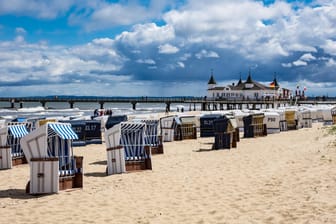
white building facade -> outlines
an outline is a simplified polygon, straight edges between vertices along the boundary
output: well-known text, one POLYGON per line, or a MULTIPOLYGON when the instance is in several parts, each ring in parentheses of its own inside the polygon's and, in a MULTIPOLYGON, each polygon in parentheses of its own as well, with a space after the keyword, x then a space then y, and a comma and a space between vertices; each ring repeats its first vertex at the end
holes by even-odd
POLYGON ((284 88, 280 88, 280 87, 275 77, 270 86, 266 86, 260 83, 253 81, 250 72, 247 79, 244 83, 241 79, 235 84, 224 86, 219 86, 218 87, 212 73, 208 83, 207 99, 214 100, 221 100, 219 99, 228 100, 256 100, 279 99, 288 99, 291 95, 291 91, 284 88))

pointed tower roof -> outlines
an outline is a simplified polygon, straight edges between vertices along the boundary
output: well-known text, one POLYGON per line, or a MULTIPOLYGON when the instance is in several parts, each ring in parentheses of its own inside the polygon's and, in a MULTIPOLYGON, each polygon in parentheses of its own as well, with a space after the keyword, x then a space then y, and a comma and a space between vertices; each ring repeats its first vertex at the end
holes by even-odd
POLYGON ((213 70, 211 70, 211 76, 208 82, 208 85, 212 85, 217 84, 213 76, 213 70))
POLYGON ((241 73, 240 74, 240 78, 237 84, 238 85, 242 84, 241 73))
POLYGON ((274 74, 274 78, 273 82, 275 87, 279 87, 279 85, 276 78, 276 73, 274 74))
POLYGON ((246 83, 253 83, 251 76, 251 72, 249 68, 249 73, 247 78, 246 83))

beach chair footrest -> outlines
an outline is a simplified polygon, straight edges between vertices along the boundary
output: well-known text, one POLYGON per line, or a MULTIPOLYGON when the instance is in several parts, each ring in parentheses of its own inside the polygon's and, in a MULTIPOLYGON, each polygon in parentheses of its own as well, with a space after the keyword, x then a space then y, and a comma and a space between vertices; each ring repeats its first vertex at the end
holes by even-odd
POLYGON ((152 146, 151 149, 151 153, 154 154, 163 154, 164 153, 163 149, 163 145, 161 144, 157 146, 152 146))

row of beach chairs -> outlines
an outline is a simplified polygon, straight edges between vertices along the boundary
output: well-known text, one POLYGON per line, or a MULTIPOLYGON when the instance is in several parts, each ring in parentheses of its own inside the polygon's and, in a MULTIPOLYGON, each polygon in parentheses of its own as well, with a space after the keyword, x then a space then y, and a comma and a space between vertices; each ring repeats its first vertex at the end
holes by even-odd
MULTIPOLYGON (((29 124, 12 124, 0 129, 0 169, 11 168, 17 158, 28 161, 30 168, 30 180, 26 187, 26 191, 31 194, 54 193, 64 189, 73 188, 81 188, 83 184, 83 157, 73 156, 73 143, 80 138, 75 130, 75 122, 54 122, 46 121, 34 130, 29 130, 29 124)), ((136 170, 152 169, 151 157, 153 152, 163 153, 162 141, 177 141, 197 138, 197 125, 194 116, 167 116, 159 120, 151 119, 135 119, 128 121, 123 118, 117 118, 118 122, 112 122, 110 117, 110 125, 104 130, 107 155, 107 167, 106 171, 108 175, 136 170)), ((270 128, 266 126, 271 121, 279 125, 270 129, 289 130, 304 127, 310 127, 313 120, 312 114, 309 110, 300 112, 299 116, 296 110, 287 110, 281 115, 269 112, 250 113, 242 117, 244 138, 266 136, 270 128)), ((233 113, 230 114, 213 114, 200 117, 200 137, 214 137, 213 149, 226 149, 235 148, 240 139, 239 135, 240 131, 237 116, 233 113)), ((331 110, 331 123, 336 124, 336 110, 331 110)))

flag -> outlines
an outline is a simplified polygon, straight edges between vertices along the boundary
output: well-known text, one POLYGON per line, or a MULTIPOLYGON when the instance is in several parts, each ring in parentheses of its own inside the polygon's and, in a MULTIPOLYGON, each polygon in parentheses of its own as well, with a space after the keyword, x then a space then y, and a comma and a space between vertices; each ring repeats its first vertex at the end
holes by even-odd
POLYGON ((270 87, 274 88, 275 86, 275 85, 274 81, 270 83, 270 87))
POLYGON ((307 89, 305 85, 304 87, 304 91, 308 90, 307 89))

